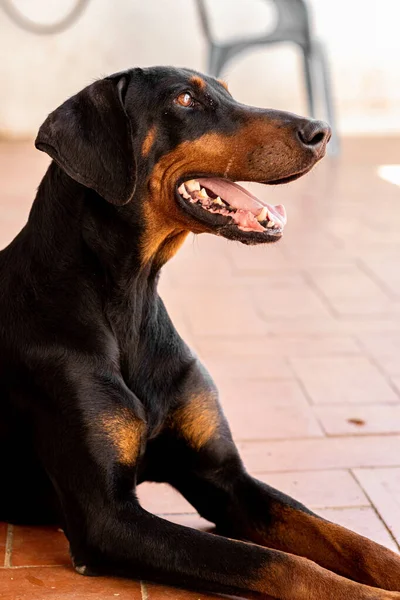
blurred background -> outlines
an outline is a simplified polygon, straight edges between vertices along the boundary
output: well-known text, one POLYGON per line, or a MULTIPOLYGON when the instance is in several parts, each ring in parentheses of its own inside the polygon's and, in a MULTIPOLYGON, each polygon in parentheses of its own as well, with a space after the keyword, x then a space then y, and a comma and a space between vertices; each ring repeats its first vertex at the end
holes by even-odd
MULTIPOLYGON (((4 247, 24 225, 38 185, 50 160, 33 148, 33 138, 47 114, 74 93, 101 76, 130 67, 163 64, 185 66, 220 74, 238 101, 329 119, 336 133, 328 155, 309 175, 284 187, 251 185, 251 190, 273 204, 285 203, 289 220, 282 240, 272 247, 246 247, 211 236, 192 237, 164 269, 159 289, 180 333, 203 360, 219 386, 222 404, 247 468, 258 477, 292 495, 321 514, 399 551, 400 535, 400 1, 388 0, 247 0, 0 0, 0 247, 4 247)), ((93 584, 56 565, 70 565, 65 538, 58 531, 18 527, 12 530, 0 524, 0 567, 2 542, 7 548, 0 583, 13 579, 30 600, 42 599, 42 588, 35 588, 39 570, 29 576, 35 565, 50 567, 43 578, 49 600, 63 600, 78 583, 83 592, 93 584)), ((175 521, 201 528, 208 527, 178 495, 163 485, 142 484, 138 493, 148 509, 175 521)), ((137 592, 145 599, 196 599, 200 596, 148 585, 137 592)), ((121 593, 115 581, 106 591, 121 593)))
MULTIPOLYGON (((161 64, 182 65, 204 70, 207 64, 207 48, 200 24, 196 1, 192 0, 119 0, 113 3, 106 0, 90 0, 75 24, 57 35, 35 35, 22 30, 0 9, 0 47, 2 59, 0 66, 1 95, 0 100, 0 133, 4 136, 17 137, 32 136, 47 113, 67 97, 99 76, 137 65, 142 66, 161 64)), ((398 31, 400 4, 394 0, 335 0, 309 0, 315 34, 323 39, 329 57, 339 130, 342 134, 400 133, 400 38, 398 31)), ((306 106, 302 72, 301 54, 290 43, 278 46, 262 47, 240 56, 227 65, 224 74, 234 95, 242 101, 262 106, 275 106, 304 114, 306 106)), ((271 30, 276 22, 276 8, 272 0, 205 0, 215 38, 220 41, 259 36, 271 30)), ((1 0, 0 5, 10 5, 35 22, 51 24, 60 20, 76 6, 78 0, 1 0)))

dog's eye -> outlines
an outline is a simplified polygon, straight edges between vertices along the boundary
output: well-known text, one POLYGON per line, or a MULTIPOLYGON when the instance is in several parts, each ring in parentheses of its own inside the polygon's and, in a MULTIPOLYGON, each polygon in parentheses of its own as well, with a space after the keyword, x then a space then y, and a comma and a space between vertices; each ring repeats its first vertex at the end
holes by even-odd
POLYGON ((190 93, 186 92, 181 94, 175 99, 175 102, 181 106, 186 108, 190 107, 194 107, 195 101, 191 95, 190 93))

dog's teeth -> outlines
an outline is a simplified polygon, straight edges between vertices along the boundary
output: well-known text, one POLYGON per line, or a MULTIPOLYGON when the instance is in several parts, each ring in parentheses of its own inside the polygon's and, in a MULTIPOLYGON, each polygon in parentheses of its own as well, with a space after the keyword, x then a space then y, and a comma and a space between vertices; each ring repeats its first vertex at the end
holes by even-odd
POLYGON ((205 199, 208 198, 208 195, 205 189, 203 188, 202 187, 198 194, 200 197, 201 198, 205 199))
POLYGON ((275 226, 275 222, 273 221, 268 221, 267 226, 269 228, 271 228, 275 226))
POLYGON ((200 191, 200 185, 198 181, 194 180, 190 180, 186 182, 185 181, 185 186, 188 191, 189 192, 200 191))
POLYGON ((224 205, 224 204, 219 196, 217 196, 213 201, 214 204, 223 205, 224 205))
POLYGON ((188 199, 192 197, 188 194, 184 183, 183 182, 179 188, 178 187, 178 192, 186 199, 188 199))
POLYGON ((265 207, 264 206, 260 213, 257 217, 257 221, 261 222, 266 220, 268 217, 268 209, 265 207))

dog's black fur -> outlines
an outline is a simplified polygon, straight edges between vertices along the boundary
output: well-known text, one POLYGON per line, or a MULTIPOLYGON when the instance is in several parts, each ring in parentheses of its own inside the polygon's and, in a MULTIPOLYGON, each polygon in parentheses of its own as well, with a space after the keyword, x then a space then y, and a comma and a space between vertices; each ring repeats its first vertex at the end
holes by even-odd
POLYGON ((189 232, 210 232, 247 243, 273 242, 281 234, 242 232, 227 217, 213 216, 196 206, 185 205, 177 192, 178 184, 192 177, 216 176, 270 183, 286 182, 307 172, 324 153, 329 136, 328 127, 290 114, 247 107, 236 103, 222 83, 188 70, 166 68, 133 69, 96 82, 52 112, 39 131, 35 145, 54 159, 41 183, 26 226, 0 256, 0 433, 1 473, 0 519, 15 523, 61 522, 70 543, 73 564, 81 574, 103 573, 155 580, 227 593, 265 592, 282 599, 396 598, 400 595, 354 583, 349 579, 389 590, 400 590, 400 562, 395 554, 342 528, 318 518, 299 503, 251 477, 244 468, 217 400, 217 392, 209 375, 177 333, 156 290, 160 268, 177 249, 189 232), (145 480, 170 483, 225 536, 255 542, 250 544, 178 526, 150 514, 140 507, 135 494, 136 485, 145 480), (179 100, 186 92, 193 97, 188 107, 179 100))

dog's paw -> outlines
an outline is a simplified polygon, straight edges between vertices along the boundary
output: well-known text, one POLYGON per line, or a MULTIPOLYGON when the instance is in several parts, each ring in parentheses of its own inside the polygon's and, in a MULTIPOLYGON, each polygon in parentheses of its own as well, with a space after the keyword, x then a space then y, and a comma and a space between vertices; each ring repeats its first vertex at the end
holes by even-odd
POLYGON ((74 569, 78 574, 86 576, 95 576, 98 574, 91 568, 84 564, 79 564, 80 561, 76 561, 74 557, 72 556, 71 555, 72 564, 74 569))

